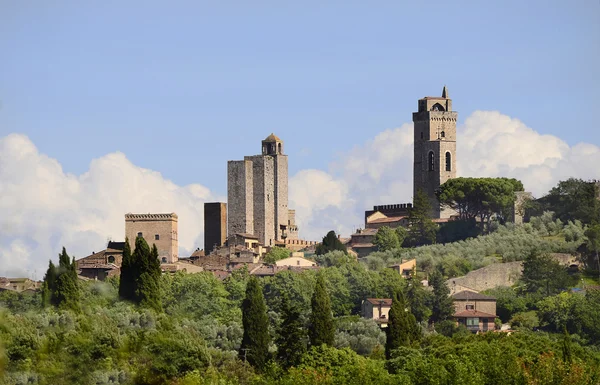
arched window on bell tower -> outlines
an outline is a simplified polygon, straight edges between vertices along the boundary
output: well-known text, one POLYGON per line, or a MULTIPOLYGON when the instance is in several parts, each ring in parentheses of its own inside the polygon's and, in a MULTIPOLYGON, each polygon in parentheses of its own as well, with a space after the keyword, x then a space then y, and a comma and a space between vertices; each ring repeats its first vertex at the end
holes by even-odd
POLYGON ((445 157, 445 166, 446 171, 450 171, 452 170, 451 161, 451 154, 450 152, 446 152, 445 157))
POLYGON ((428 170, 430 171, 434 171, 435 160, 434 157, 434 152, 432 151, 430 151, 428 155, 428 170))

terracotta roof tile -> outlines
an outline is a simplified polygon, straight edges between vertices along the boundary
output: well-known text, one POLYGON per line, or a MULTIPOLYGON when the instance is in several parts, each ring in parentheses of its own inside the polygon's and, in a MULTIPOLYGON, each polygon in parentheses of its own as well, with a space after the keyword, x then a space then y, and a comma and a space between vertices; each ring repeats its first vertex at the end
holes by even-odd
POLYGON ((489 318, 494 318, 497 316, 496 315, 479 311, 477 310, 466 310, 461 312, 453 314, 453 317, 458 318, 470 318, 474 317, 489 318))

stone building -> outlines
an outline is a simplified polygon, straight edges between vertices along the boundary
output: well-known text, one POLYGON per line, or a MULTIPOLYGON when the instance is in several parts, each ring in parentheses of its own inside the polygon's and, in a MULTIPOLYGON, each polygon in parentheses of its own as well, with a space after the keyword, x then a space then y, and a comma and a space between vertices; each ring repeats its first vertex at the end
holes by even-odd
POLYGON ((163 214, 135 214, 129 213, 125 215, 125 237, 129 240, 132 250, 135 248, 135 239, 142 236, 150 246, 156 245, 161 263, 174 263, 178 261, 178 218, 175 213, 163 214))
POLYGON ((457 323, 466 326, 467 329, 473 332, 486 331, 495 329, 494 321, 496 317, 496 298, 470 291, 462 291, 452 295, 455 312, 453 316, 457 323))
POLYGON ((392 304, 392 299, 388 298, 368 298, 362 302, 362 312, 363 318, 375 320, 382 328, 387 327, 389 319, 389 312, 391 308, 392 304))
POLYGON ((290 219, 290 213, 294 219, 295 214, 288 209, 288 158, 283 152, 283 141, 271 133, 262 143, 262 155, 245 156, 244 160, 228 161, 228 236, 236 234, 254 234, 264 246, 274 246, 276 241, 281 241, 289 235, 297 237, 297 227, 290 219))
POLYGON ((204 249, 206 255, 210 254, 216 247, 219 247, 225 244, 227 237, 227 204, 220 202, 211 202, 209 203, 204 203, 204 249))
POLYGON ((456 132, 457 112, 452 110, 452 101, 449 97, 448 89, 444 86, 441 97, 424 97, 418 101, 418 112, 413 112, 414 132, 414 164, 413 187, 413 198, 419 190, 425 191, 433 207, 432 218, 449 218, 454 212, 449 209, 442 209, 435 195, 435 191, 447 180, 456 177, 456 132))

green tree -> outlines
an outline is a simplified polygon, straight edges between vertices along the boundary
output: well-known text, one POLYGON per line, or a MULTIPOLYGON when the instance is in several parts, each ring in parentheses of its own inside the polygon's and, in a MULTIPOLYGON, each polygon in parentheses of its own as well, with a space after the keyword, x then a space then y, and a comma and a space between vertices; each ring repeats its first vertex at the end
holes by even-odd
POLYGON ((437 225, 430 219, 432 208, 428 197, 422 190, 418 190, 414 198, 413 205, 409 212, 408 222, 409 221, 408 239, 407 240, 409 245, 414 246, 425 245, 434 243, 436 239, 437 225))
POLYGON ((272 247, 266 254, 264 258, 264 263, 270 264, 274 264, 278 261, 282 259, 288 258, 290 255, 290 250, 286 248, 276 247, 272 247))
POLYGON ((431 310, 428 305, 431 301, 430 297, 432 294, 424 288, 420 281, 416 279, 412 279, 408 285, 407 294, 408 304, 417 322, 421 322, 428 321, 431 315, 431 310))
POLYGON ((522 183, 516 179, 502 178, 452 178, 442 184, 436 194, 442 206, 448 207, 454 209, 458 214, 460 219, 469 222, 477 219, 480 220, 482 231, 484 228, 484 224, 489 226, 490 220, 495 217, 505 220, 513 208, 515 200, 515 192, 524 190, 522 183))
POLYGON ((287 295, 283 295, 281 316, 283 320, 277 342, 278 347, 277 356, 278 360, 283 368, 287 369, 293 366, 297 366, 300 362, 303 355, 306 351, 306 332, 303 326, 300 312, 296 306, 292 304, 287 295))
POLYGON ((130 244, 128 238, 126 238, 124 246, 123 253, 122 262, 120 270, 119 291, 119 295, 122 299, 131 301, 135 301, 135 279, 133 273, 133 267, 131 251, 130 244))
POLYGON ((48 271, 46 273, 42 287, 42 291, 43 301, 48 302, 57 307, 67 309, 76 310, 80 309, 79 301, 80 297, 80 290, 77 276, 75 260, 70 258, 67 253, 64 247, 59 255, 59 264, 56 268, 50 260, 48 271))
POLYGON ((384 227, 379 228, 375 236, 373 243, 377 248, 378 251, 386 251, 400 248, 400 242, 398 238, 398 234, 392 229, 386 226, 382 226, 384 227))
POLYGON ((328 252, 337 250, 342 251, 346 254, 346 248, 339 239, 334 230, 329 231, 323 239, 321 243, 317 245, 316 250, 316 254, 319 255, 325 254, 328 252))
POLYGON ((521 280, 525 288, 526 292, 542 294, 548 296, 555 294, 568 287, 571 280, 565 268, 551 256, 546 254, 540 254, 534 251, 523 261, 523 272, 521 280))
POLYGON ((325 344, 329 346, 333 346, 335 333, 335 327, 331 307, 331 301, 325 285, 325 281, 322 273, 318 275, 314 291, 311 302, 311 309, 309 333, 309 337, 311 346, 318 346, 325 344))
POLYGON ((454 312, 452 297, 450 295, 450 290, 446 284, 442 275, 438 271, 434 271, 431 275, 429 281, 429 285, 433 287, 433 294, 431 298, 431 309, 432 313, 430 319, 431 322, 438 322, 446 320, 450 318, 454 312))
POLYGON ((591 224, 596 222, 600 222, 600 201, 596 198, 600 196, 599 185, 594 181, 586 181, 581 179, 571 178, 565 181, 560 181, 556 187, 552 188, 547 195, 537 200, 540 213, 544 211, 550 211, 554 212, 556 217, 560 219, 563 223, 579 220, 585 224, 591 224))
POLYGON ((593 268, 594 270, 598 270, 600 274, 600 224, 596 224, 589 227, 584 233, 587 238, 586 244, 585 244, 587 251, 594 255, 595 259, 595 265, 593 268))
POLYGON ((399 243, 399 244, 401 248, 408 235, 408 231, 405 227, 401 226, 397 226, 395 230, 399 243))
POLYGON ((50 259, 49 266, 46 272, 43 280, 41 292, 42 298, 42 305, 47 306, 54 303, 52 299, 53 292, 55 291, 56 277, 56 267, 50 259))
POLYGON ((241 347, 239 353, 240 358, 246 360, 259 371, 263 370, 269 358, 269 353, 268 349, 270 341, 269 330, 269 321, 265 301, 260 283, 256 277, 251 277, 247 283, 246 292, 246 297, 242 303, 242 321, 244 330, 241 347))
POLYGON ((385 352, 387 360, 392 357, 392 352, 402 346, 410 346, 410 344, 418 338, 418 331, 415 318, 407 305, 403 294, 401 291, 397 291, 393 296, 392 303, 388 316, 389 321, 386 330, 387 339, 386 337, 385 352))

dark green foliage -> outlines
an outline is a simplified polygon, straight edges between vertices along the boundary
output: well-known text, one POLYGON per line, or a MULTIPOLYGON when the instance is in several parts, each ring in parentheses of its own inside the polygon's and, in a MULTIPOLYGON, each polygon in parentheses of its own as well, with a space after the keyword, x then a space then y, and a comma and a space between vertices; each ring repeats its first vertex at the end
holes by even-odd
POLYGON ((559 292, 567 288, 572 283, 573 278, 569 276, 565 268, 557 261, 549 255, 533 252, 523 261, 523 273, 521 279, 526 292, 537 294, 542 294, 548 296, 559 292))
POLYGON ((129 255, 130 249, 128 240, 126 240, 123 257, 123 264, 126 266, 121 268, 121 273, 119 291, 119 295, 124 299, 129 300, 144 307, 151 308, 157 311, 161 311, 162 307, 160 296, 160 283, 161 271, 158 251, 155 244, 151 249, 143 237, 137 237, 135 243, 135 249, 133 254, 129 255))
POLYGON ((311 346, 318 346, 325 344, 329 346, 333 346, 335 333, 335 327, 331 307, 331 301, 325 285, 324 275, 319 273, 316 283, 311 302, 311 309, 309 333, 309 337, 311 346))
POLYGON ((512 211, 515 200, 515 192, 524 190, 522 183, 516 179, 502 178, 462 178, 452 178, 441 185, 437 193, 438 199, 442 205, 453 209, 458 213, 460 220, 471 221, 477 219, 481 219, 481 231, 485 223, 489 226, 490 220, 494 217, 498 218, 503 222, 512 211))
POLYGON ((42 302, 43 306, 47 306, 52 304, 52 294, 55 289, 56 279, 56 267, 50 259, 49 266, 45 274, 43 281, 41 292, 42 298, 42 302))
POLYGON ((42 287, 42 305, 51 304, 59 308, 77 310, 80 308, 79 301, 80 295, 80 291, 75 264, 75 260, 70 258, 63 247, 61 254, 59 254, 59 265, 55 266, 50 260, 49 267, 45 275, 42 287))
POLYGON ((292 304, 285 294, 282 301, 282 308, 281 315, 283 319, 280 330, 279 337, 277 341, 278 348, 277 355, 278 360, 283 368, 287 369, 292 366, 297 366, 306 350, 307 334, 301 319, 301 314, 298 308, 292 304))
POLYGON ((598 190, 599 188, 595 181, 586 181, 581 179, 571 178, 565 181, 560 181, 556 187, 552 188, 547 195, 537 200, 537 205, 534 209, 534 214, 537 215, 544 211, 550 211, 554 212, 556 217, 564 223, 570 221, 574 222, 578 220, 585 224, 591 224, 600 222, 600 200, 596 199, 600 195, 598 190))
POLYGON ((386 226, 382 226, 384 227, 379 228, 377 232, 373 243, 377 248, 378 251, 386 251, 400 248, 401 244, 396 231, 386 226))
POLYGON ((123 252, 123 256, 120 271, 119 290, 119 294, 120 298, 131 301, 135 301, 135 279, 133 273, 133 264, 132 259, 131 250, 128 238, 126 238, 124 247, 123 252))
POLYGON ((600 271, 600 224, 596 224, 591 226, 585 231, 585 235, 587 238, 585 245, 585 251, 590 258, 586 261, 586 265, 592 270, 600 271))
POLYGON ((258 370, 263 370, 269 358, 269 353, 268 349, 270 341, 269 330, 269 321, 265 301, 260 283, 256 277, 251 277, 248 282, 246 290, 246 297, 242 304, 242 321, 244 330, 241 347, 239 353, 240 358, 246 360, 258 370))
POLYGON ((412 314, 405 300, 402 291, 397 291, 392 298, 392 305, 388 314, 389 319, 386 331, 386 335, 385 354, 387 359, 391 358, 394 351, 400 347, 405 346, 410 346, 412 342, 418 340, 419 334, 419 330, 415 318, 412 314))
POLYGON ((430 306, 432 313, 430 319, 431 322, 439 322, 450 318, 454 311, 453 302, 450 296, 450 290, 446 284, 442 275, 436 271, 431 274, 429 281, 429 285, 433 287, 433 294, 430 298, 431 302, 430 306))
POLYGON ((480 229, 477 225, 475 219, 465 219, 461 220, 455 220, 444 223, 440 225, 437 235, 437 243, 446 243, 455 242, 471 238, 476 238, 481 233, 480 229))
POLYGON ((274 264, 278 261, 289 257, 291 252, 289 249, 278 247, 272 247, 269 251, 265 256, 264 259, 264 263, 270 264, 274 264))
POLYGON ((416 279, 412 279, 408 285, 407 294, 408 305, 410 308, 412 314, 415 318, 417 322, 427 322, 431 315, 431 310, 427 305, 432 302, 432 293, 426 290, 421 283, 421 282, 416 279))
POLYGON ((426 245, 434 243, 436 239, 437 226, 431 219, 432 208, 428 197, 422 190, 418 190, 413 200, 413 205, 409 212, 409 227, 408 236, 405 242, 408 246, 415 246, 426 245))
POLYGON ((497 287, 493 289, 487 290, 482 294, 485 294, 496 298, 496 314, 503 322, 507 322, 512 318, 514 314, 526 311, 527 309, 527 298, 522 295, 518 295, 517 291, 510 287, 497 287))
POLYGON ((316 250, 316 254, 319 255, 325 254, 329 252, 338 250, 346 253, 346 248, 341 242, 333 229, 332 231, 329 231, 323 239, 321 243, 317 245, 316 250))

